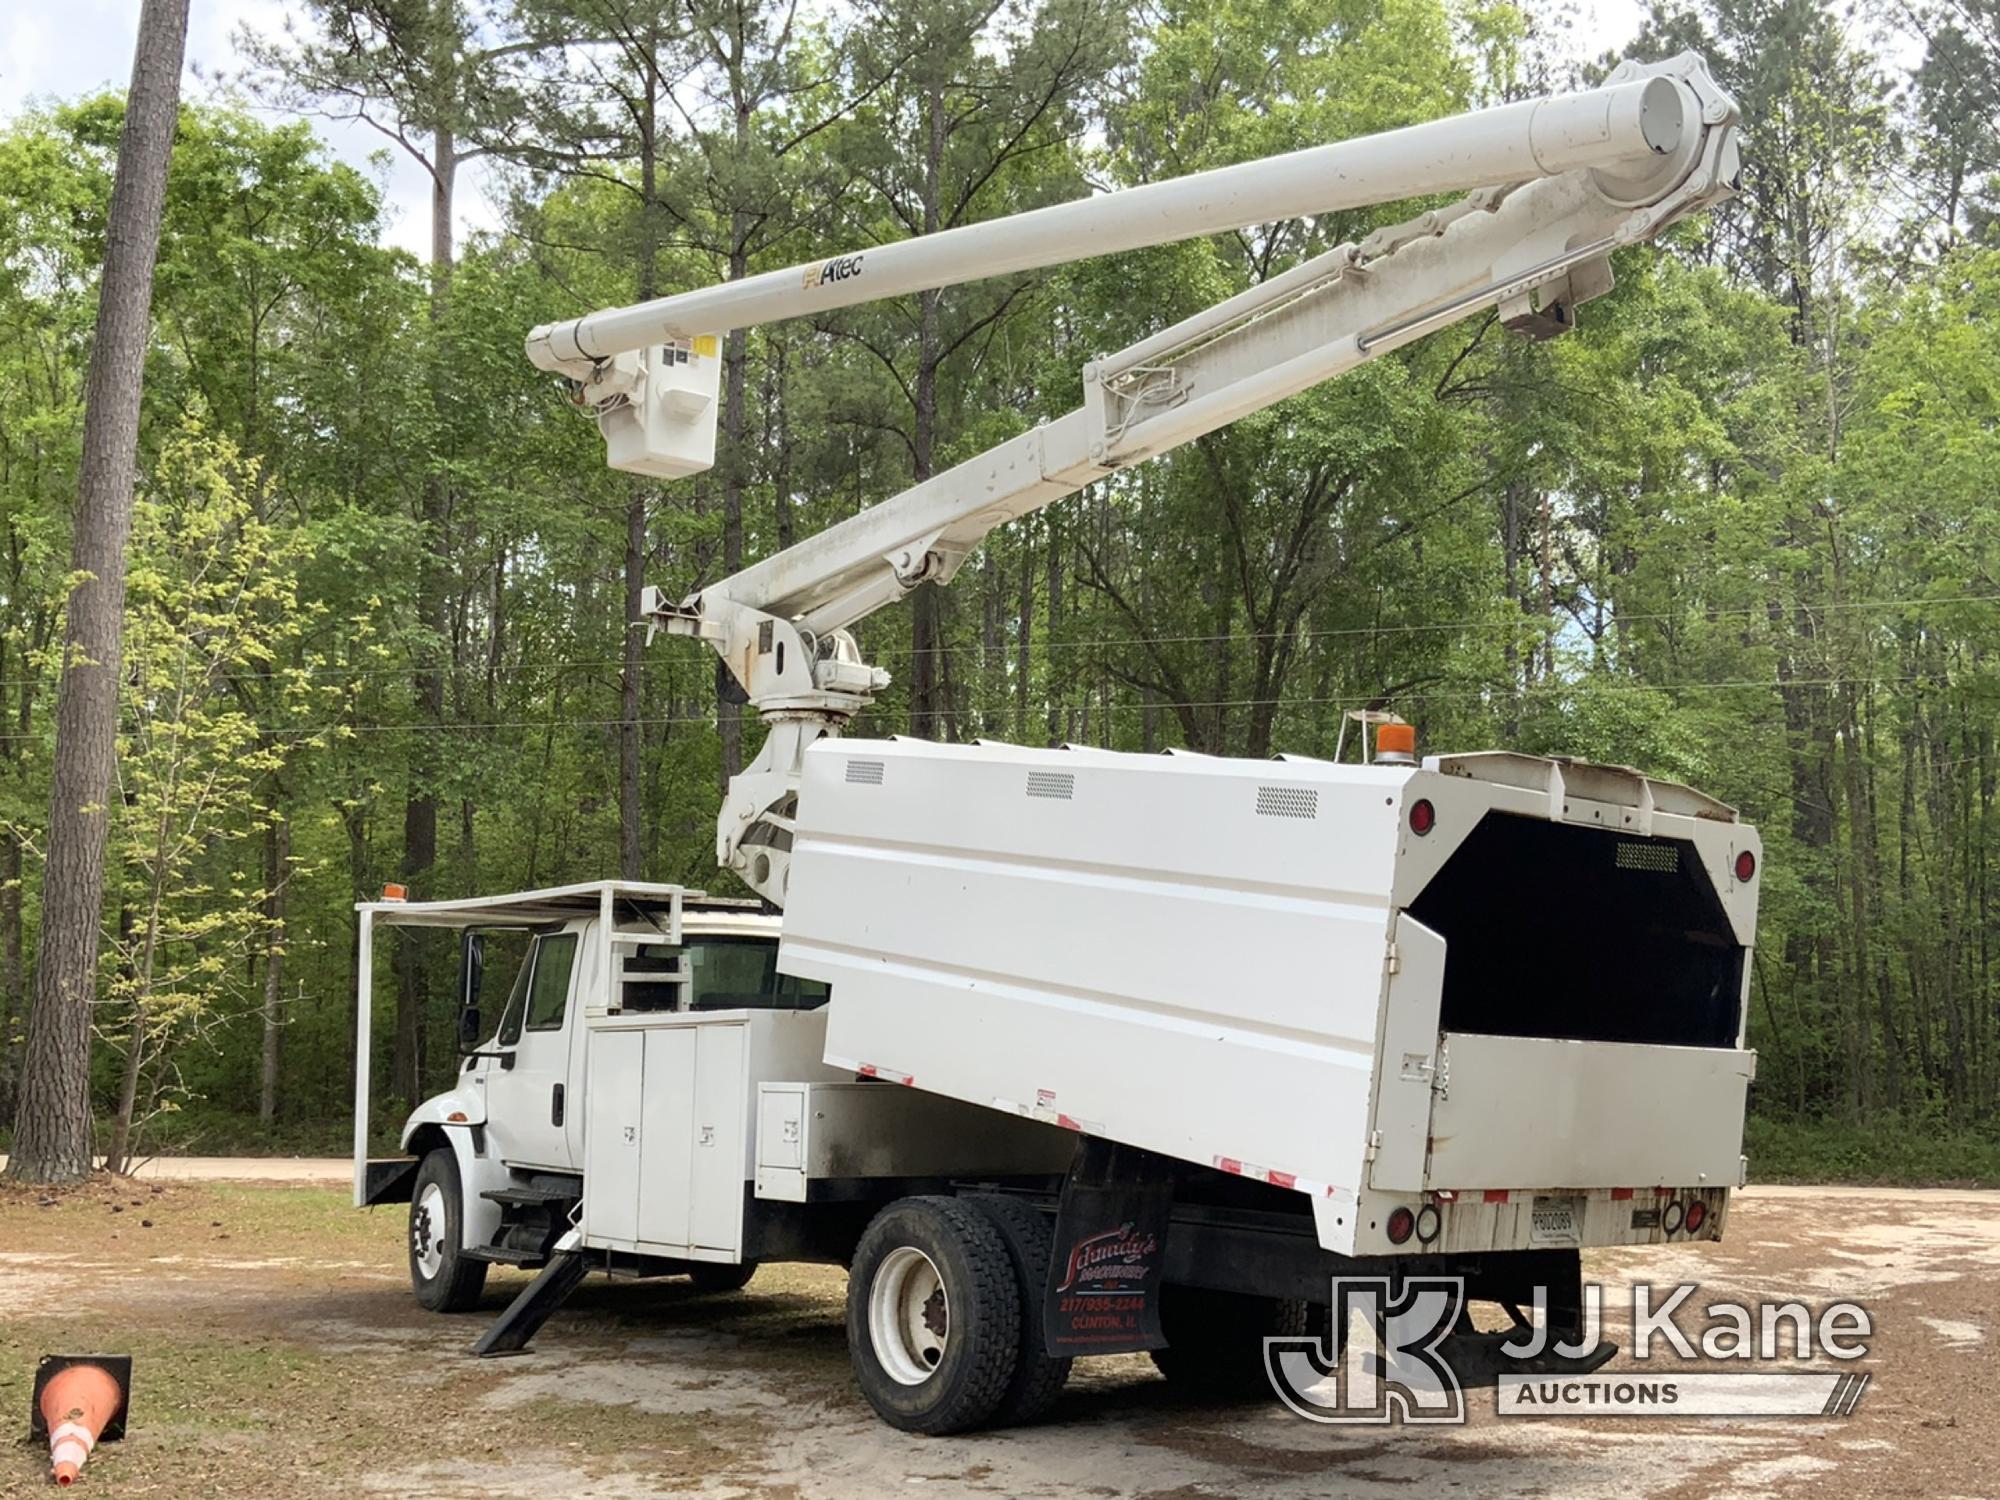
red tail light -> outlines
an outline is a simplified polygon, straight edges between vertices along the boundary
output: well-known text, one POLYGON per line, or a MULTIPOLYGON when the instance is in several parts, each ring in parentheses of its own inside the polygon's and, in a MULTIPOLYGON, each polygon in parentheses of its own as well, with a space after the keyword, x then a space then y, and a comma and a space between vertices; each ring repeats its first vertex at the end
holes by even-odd
POLYGON ((1743 850, 1736 857, 1734 867, 1735 877, 1741 883, 1747 883, 1753 879, 1757 868, 1757 861, 1753 851, 1743 850))
POLYGON ((1435 811, 1433 805, 1427 800, 1418 800, 1410 808, 1408 818, 1411 831, 1419 836, 1427 835, 1435 825, 1435 811))
POLYGON ((1685 1212, 1685 1228, 1688 1233, 1693 1234, 1699 1231, 1705 1222, 1706 1216, 1706 1204, 1699 1200, 1689 1202, 1685 1212))
POLYGON ((1399 1206, 1390 1213, 1387 1223, 1387 1234, 1392 1243, 1399 1245, 1407 1242, 1414 1232, 1416 1224, 1415 1214, 1406 1206, 1399 1206))

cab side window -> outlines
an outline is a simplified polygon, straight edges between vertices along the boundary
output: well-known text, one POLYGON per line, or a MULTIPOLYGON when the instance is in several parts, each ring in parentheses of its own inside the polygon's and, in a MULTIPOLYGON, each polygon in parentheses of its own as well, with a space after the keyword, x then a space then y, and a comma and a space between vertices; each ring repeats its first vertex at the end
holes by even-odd
POLYGON ((575 933, 553 933, 539 936, 524 958, 505 1007, 497 1039, 500 1046, 514 1046, 520 1041, 523 1030, 538 1031, 559 1029, 563 1022, 578 939, 575 933))
POLYGON ((534 967, 526 1008, 526 1029, 530 1031, 556 1030, 562 1027, 578 940, 574 932, 543 936, 537 943, 534 967))

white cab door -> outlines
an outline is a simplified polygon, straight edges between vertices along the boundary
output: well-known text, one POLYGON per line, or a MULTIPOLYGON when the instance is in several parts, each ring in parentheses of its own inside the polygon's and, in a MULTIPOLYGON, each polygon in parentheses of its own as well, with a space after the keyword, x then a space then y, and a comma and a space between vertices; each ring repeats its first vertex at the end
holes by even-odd
POLYGON ((509 1165, 567 1171, 576 1167, 567 1122, 570 1109, 581 1101, 570 1100, 570 1050, 574 1032, 573 1013, 581 1007, 575 992, 582 924, 574 924, 562 931, 537 935, 522 982, 517 983, 503 1014, 500 1027, 479 1074, 487 1094, 487 1130, 499 1157, 509 1165))

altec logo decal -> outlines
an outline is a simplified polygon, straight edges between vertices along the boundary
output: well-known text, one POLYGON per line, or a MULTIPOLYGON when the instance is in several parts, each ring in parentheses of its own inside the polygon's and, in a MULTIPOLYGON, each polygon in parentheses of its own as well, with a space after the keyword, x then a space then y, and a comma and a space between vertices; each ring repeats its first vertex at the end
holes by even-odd
POLYGON ((1128 1283, 1142 1281, 1159 1242, 1152 1233, 1134 1234, 1134 1224, 1128 1221, 1110 1230, 1083 1239, 1073 1246, 1058 1293, 1074 1289, 1093 1294, 1112 1294, 1125 1290, 1128 1283))
POLYGON ((856 255, 834 258, 815 266, 806 266, 802 278, 802 287, 808 290, 851 279, 862 273, 863 255, 856 255))

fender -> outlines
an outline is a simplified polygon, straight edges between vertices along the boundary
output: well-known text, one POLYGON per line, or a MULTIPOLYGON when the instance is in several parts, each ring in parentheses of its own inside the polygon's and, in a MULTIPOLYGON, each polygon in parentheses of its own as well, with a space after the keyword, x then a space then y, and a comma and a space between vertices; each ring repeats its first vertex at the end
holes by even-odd
POLYGON ((485 1150, 486 1102, 481 1091, 462 1086, 424 1100, 408 1117, 400 1137, 403 1149, 418 1159, 441 1143, 451 1148, 458 1166, 461 1195, 461 1248, 477 1248, 491 1244, 502 1222, 500 1206, 482 1196, 485 1192, 507 1187, 511 1175, 498 1157, 485 1150))
POLYGON ((486 1124, 487 1120, 485 1092, 467 1087, 457 1087, 424 1100, 410 1113, 402 1130, 401 1143, 404 1151, 410 1151, 413 1137, 425 1124, 467 1127, 486 1124))

